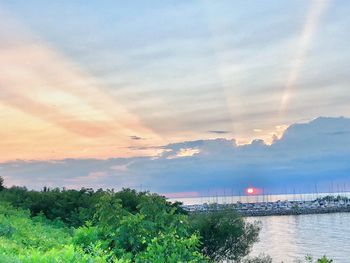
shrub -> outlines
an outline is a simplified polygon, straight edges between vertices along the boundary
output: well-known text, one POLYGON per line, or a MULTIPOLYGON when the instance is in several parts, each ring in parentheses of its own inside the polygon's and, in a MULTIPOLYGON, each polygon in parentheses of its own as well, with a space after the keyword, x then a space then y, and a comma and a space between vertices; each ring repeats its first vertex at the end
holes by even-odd
POLYGON ((242 217, 235 211, 231 209, 224 210, 220 210, 209 212, 202 212, 191 214, 189 219, 193 232, 198 231, 201 237, 201 249, 202 253, 214 261, 231 260, 238 261, 249 253, 254 242, 258 241, 258 235, 260 228, 258 223, 246 223, 242 217))

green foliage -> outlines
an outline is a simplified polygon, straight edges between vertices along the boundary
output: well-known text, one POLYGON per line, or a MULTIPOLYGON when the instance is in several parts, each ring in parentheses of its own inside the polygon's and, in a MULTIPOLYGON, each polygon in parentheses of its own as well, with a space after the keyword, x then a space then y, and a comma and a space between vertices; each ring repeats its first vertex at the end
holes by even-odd
POLYGON ((175 232, 171 233, 161 234, 157 237, 153 238, 147 247, 146 251, 139 254, 135 258, 135 262, 152 262, 156 263, 171 262, 207 262, 207 260, 198 250, 199 238, 195 234, 188 238, 181 237, 175 232))
POLYGON ((72 190, 49 189, 45 188, 41 192, 33 191, 29 191, 25 188, 21 187, 12 187, 1 192, 0 193, 0 200, 11 203, 13 206, 28 209, 31 211, 31 216, 35 216, 41 213, 48 219, 53 220, 58 219, 62 221, 67 225, 76 227, 83 225, 85 221, 90 220, 95 211, 94 207, 103 191, 94 191, 90 189, 72 190))
POLYGON ((84 252, 90 253, 91 251, 91 246, 92 248, 95 244, 99 244, 100 240, 99 241, 100 235, 100 229, 91 225, 89 221, 86 226, 80 227, 76 229, 73 237, 73 244, 78 246, 83 249, 84 252))
MULTIPOLYGON (((103 255, 103 252, 102 252, 97 249, 96 248, 97 252, 93 253, 96 255, 87 254, 80 250, 73 247, 73 245, 68 245, 59 249, 55 248, 48 251, 44 253, 40 251, 36 250, 29 251, 29 253, 25 255, 20 255, 18 258, 18 262, 25 263, 47 263, 51 262, 53 263, 59 262, 88 263, 94 262, 95 263, 103 263, 108 261, 108 255, 103 255), (102 255, 97 255, 101 253, 102 255)), ((112 259, 108 262, 125 262, 112 259)))
POLYGON ((11 208, 8 204, 0 204, 0 220, 1 232, 0 239, 1 241, 8 240, 3 248, 5 247, 18 250, 19 251, 23 249, 34 249, 47 250, 56 247, 60 247, 66 244, 71 238, 70 232, 68 228, 58 228, 53 224, 49 224, 46 219, 42 218, 34 220, 31 219, 29 212, 24 210, 11 208))
POLYGON ((332 259, 328 259, 326 256, 322 256, 324 257, 318 259, 315 261, 314 261, 312 256, 306 256, 305 259, 306 263, 332 263, 333 261, 332 259))
POLYGON ((224 210, 219 210, 211 212, 201 212, 190 215, 189 222, 190 220, 193 231, 199 231, 200 236, 202 237, 201 242, 202 241, 201 249, 204 255, 208 256, 212 261, 231 260, 238 261, 249 253, 254 242, 258 241, 258 235, 260 228, 257 223, 252 224, 250 223, 246 223, 243 218, 232 209, 228 209, 224 210))
MULTIPOLYGON (((96 211, 96 207, 100 200, 104 196, 113 193, 117 199, 119 199, 124 210, 134 214, 138 212, 138 205, 142 202, 143 198, 147 198, 148 192, 139 192, 127 188, 115 193, 113 190, 105 190, 100 189, 96 191, 88 188, 83 188, 80 190, 69 190, 56 188, 52 189, 44 187, 42 191, 30 191, 24 187, 11 187, 0 192, 0 201, 4 201, 9 203, 13 206, 19 208, 29 209, 32 217, 42 213, 48 220, 55 220, 57 219, 69 226, 76 227, 82 226, 87 221, 91 221, 96 211)), ((167 206, 176 208, 176 213, 186 213, 180 207, 180 203, 172 203, 166 202, 167 206)))
POLYGON ((199 236, 189 230, 189 224, 186 216, 179 203, 170 203, 163 197, 145 192, 139 192, 129 189, 124 189, 120 192, 86 189, 77 190, 53 189, 44 188, 41 192, 29 191, 23 187, 12 187, 4 190, 0 193, 0 201, 4 202, 0 207, 1 216, 0 221, 0 231, 1 247, 0 252, 1 260, 12 262, 138 262, 163 260, 160 262, 201 262, 205 261, 199 250, 199 236))
POLYGON ((316 263, 331 263, 334 261, 330 259, 329 259, 325 256, 324 256, 316 261, 318 262, 316 263))
POLYGON ((205 262, 204 258, 199 251, 199 237, 194 234, 188 234, 188 226, 185 215, 175 213, 175 208, 168 206, 164 198, 153 195, 144 198, 137 209, 142 212, 133 214, 123 208, 120 201, 115 193, 111 192, 101 197, 94 218, 94 222, 88 222, 83 226, 73 231, 60 223, 48 220, 42 214, 31 218, 29 210, 17 209, 5 203, 0 204, 0 262, 42 263, 55 262, 135 262, 205 262))
POLYGON ((70 241, 71 237, 68 228, 58 228, 54 225, 48 224, 45 219, 41 220, 32 220, 28 211, 13 208, 7 204, 0 204, 0 255, 4 256, 4 258, 16 255, 30 255, 37 251, 37 253, 45 253, 50 250, 56 248, 63 248, 70 241))
POLYGON ((0 191, 4 190, 5 188, 4 184, 4 180, 0 175, 0 191))
POLYGON ((85 248, 97 241, 101 242, 102 247, 107 251, 111 251, 115 257, 140 262, 188 262, 186 261, 200 262, 204 261, 204 257, 199 253, 199 237, 194 234, 190 234, 188 221, 186 216, 181 214, 176 213, 176 208, 168 205, 167 201, 163 198, 157 195, 143 195, 140 202, 136 208, 137 213, 132 213, 122 208, 122 203, 117 194, 111 192, 102 197, 97 206, 97 210, 94 219, 94 226, 88 226, 78 229, 78 238, 75 243, 85 248))

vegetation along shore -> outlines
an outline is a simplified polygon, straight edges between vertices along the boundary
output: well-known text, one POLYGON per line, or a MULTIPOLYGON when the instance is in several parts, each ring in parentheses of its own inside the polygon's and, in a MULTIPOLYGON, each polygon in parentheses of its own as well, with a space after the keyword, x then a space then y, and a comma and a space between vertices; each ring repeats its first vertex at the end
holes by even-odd
MULTIPOLYGON (((0 176, 0 262, 33 263, 70 262, 76 263, 87 262, 105 263, 150 262, 160 263, 167 262, 223 262, 268 263, 273 261, 269 256, 263 256, 256 258, 247 257, 253 244, 258 241, 260 226, 258 222, 250 223, 245 221, 243 217, 233 209, 220 210, 215 213, 189 213, 181 207, 181 204, 168 202, 165 197, 147 192, 140 192, 130 189, 125 189, 118 191, 100 189, 96 191, 84 188, 80 190, 53 189, 45 188, 40 191, 29 190, 24 187, 5 188, 0 176)), ((325 258, 314 261, 308 258, 306 262, 316 262, 327 263, 332 261, 325 258)))

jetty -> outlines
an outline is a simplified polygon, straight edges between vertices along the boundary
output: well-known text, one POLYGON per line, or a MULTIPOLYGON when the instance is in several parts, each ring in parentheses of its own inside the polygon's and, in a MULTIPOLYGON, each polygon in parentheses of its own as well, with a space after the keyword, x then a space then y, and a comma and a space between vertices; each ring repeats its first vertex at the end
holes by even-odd
POLYGON ((350 212, 350 198, 338 196, 337 197, 331 196, 327 196, 322 198, 318 198, 314 200, 306 201, 290 201, 288 200, 272 202, 265 202, 247 203, 237 202, 233 204, 220 204, 216 203, 208 204, 208 203, 192 205, 183 205, 182 207, 189 212, 208 212, 226 209, 234 209, 243 216, 261 216, 284 215, 316 214, 327 213, 346 212, 350 212))

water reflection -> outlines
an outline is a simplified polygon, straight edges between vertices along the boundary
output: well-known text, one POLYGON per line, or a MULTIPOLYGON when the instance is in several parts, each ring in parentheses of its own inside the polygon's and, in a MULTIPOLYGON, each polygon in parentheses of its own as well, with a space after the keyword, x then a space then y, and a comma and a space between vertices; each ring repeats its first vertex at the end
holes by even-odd
POLYGON ((248 218, 247 221, 259 220, 262 224, 262 230, 260 234, 260 242, 254 245, 251 255, 255 256, 261 253, 268 254, 273 257, 274 262, 293 262, 297 259, 303 259, 305 255, 310 254, 316 257, 320 257, 326 255, 334 259, 334 263, 338 263, 350 262, 350 213, 336 213, 334 214, 303 215, 293 216, 276 216, 248 218))

